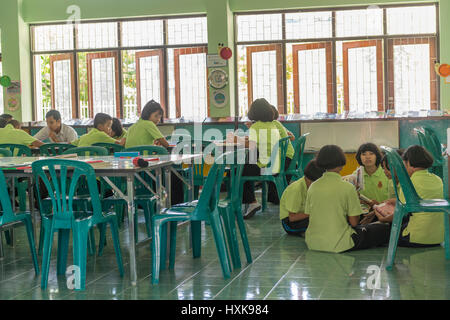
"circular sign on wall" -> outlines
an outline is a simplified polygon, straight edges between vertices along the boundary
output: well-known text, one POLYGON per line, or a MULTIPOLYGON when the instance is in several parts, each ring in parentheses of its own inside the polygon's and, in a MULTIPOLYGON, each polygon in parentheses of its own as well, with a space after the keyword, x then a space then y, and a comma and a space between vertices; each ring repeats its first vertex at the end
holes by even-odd
POLYGON ((228 83, 228 76, 226 72, 224 70, 220 69, 214 69, 210 74, 208 78, 210 86, 216 89, 221 89, 225 87, 228 83))
POLYGON ((227 103, 228 101, 228 97, 225 91, 223 90, 216 90, 214 91, 213 92, 213 102, 216 107, 220 108, 224 107, 227 103))

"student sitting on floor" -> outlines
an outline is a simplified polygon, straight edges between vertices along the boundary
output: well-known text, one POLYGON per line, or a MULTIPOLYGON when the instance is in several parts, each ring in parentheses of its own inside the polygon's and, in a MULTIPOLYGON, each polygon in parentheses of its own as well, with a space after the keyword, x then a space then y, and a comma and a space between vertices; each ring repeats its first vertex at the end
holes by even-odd
POLYGON ((388 224, 376 223, 358 227, 359 217, 362 211, 357 192, 352 184, 343 180, 339 173, 346 164, 345 155, 341 148, 335 145, 328 145, 321 148, 316 158, 317 166, 326 170, 322 177, 312 183, 308 190, 305 208, 305 214, 309 216, 309 224, 305 234, 306 244, 310 250, 333 252, 338 253, 350 250, 364 249, 374 246, 383 245, 387 243, 389 239, 390 228, 388 224))
POLYGON ((284 191, 280 201, 280 219, 283 227, 287 234, 301 236, 306 231, 309 220, 308 216, 304 214, 305 210, 305 204, 307 195, 307 191, 312 183, 321 177, 324 171, 324 169, 318 167, 315 160, 311 160, 304 169, 304 177, 290 184, 284 191))
POLYGON ((78 147, 91 146, 96 143, 116 143, 124 146, 125 139, 117 140, 110 136, 112 121, 112 117, 107 114, 103 113, 97 113, 94 118, 94 128, 90 130, 87 134, 85 134, 78 139, 70 143, 78 147))
POLYGON ((111 137, 112 137, 119 140, 127 137, 127 132, 123 127, 121 121, 117 118, 113 118, 113 120, 111 128, 111 137))
POLYGON ((0 117, 0 144, 19 144, 27 146, 39 147, 44 144, 44 143, 31 136, 26 132, 20 129, 15 129, 13 125, 9 123, 9 121, 4 118, 0 117))
POLYGON ((46 113, 45 119, 46 119, 47 126, 41 129, 34 137, 42 141, 49 139, 53 143, 69 143, 76 140, 78 136, 75 130, 71 127, 66 125, 61 122, 61 113, 57 110, 51 110, 46 113))
MULTIPOLYGON (((409 214, 403 220, 398 242, 398 246, 411 247, 423 247, 436 246, 444 241, 444 220, 443 213, 433 213, 420 212, 409 214)), ((423 199, 443 199, 443 183, 441 178, 427 171, 432 165, 434 160, 432 155, 424 148, 418 145, 415 145, 408 148, 402 156, 404 164, 413 185, 419 197, 423 199)), ((393 211, 391 214, 384 216, 377 211, 375 211, 379 221, 388 222, 392 222, 393 218, 393 211)), ((404 204, 405 198, 400 188, 399 193, 399 200, 404 204)), ((391 199, 386 202, 395 205, 397 199, 391 199)))

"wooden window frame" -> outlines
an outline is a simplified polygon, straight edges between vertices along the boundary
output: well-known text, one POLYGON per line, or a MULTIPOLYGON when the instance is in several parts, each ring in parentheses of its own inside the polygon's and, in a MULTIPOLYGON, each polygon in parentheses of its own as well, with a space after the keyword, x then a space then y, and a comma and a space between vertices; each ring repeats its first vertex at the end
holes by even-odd
POLYGON ((316 42, 318 43, 298 44, 292 46, 293 62, 293 75, 294 97, 294 113, 300 113, 300 102, 299 79, 298 54, 299 51, 305 51, 319 49, 326 49, 326 67, 327 89, 327 113, 334 113, 333 85, 333 79, 332 68, 333 64, 332 55, 332 42, 316 42))
POLYGON ((388 58, 387 56, 388 70, 387 78, 388 86, 388 109, 395 109, 395 94, 394 61, 394 45, 399 45, 429 44, 430 54, 430 110, 438 110, 438 84, 439 80, 435 71, 435 61, 437 61, 437 54, 436 37, 414 37, 412 38, 402 38, 388 39, 387 43, 388 49, 388 58))
POLYGON ((277 89, 277 108, 280 114, 283 114, 285 109, 284 102, 285 102, 283 82, 284 75, 283 70, 283 63, 282 44, 269 44, 265 45, 261 45, 251 46, 246 47, 247 61, 247 76, 248 98, 248 106, 250 107, 253 101, 253 90, 252 67, 252 54, 258 52, 272 51, 276 51, 277 89))
POLYGON ((371 47, 376 47, 377 79, 377 111, 385 111, 384 102, 384 93, 383 70, 383 39, 377 39, 374 40, 343 42, 343 60, 344 82, 344 110, 349 112, 349 102, 350 98, 349 93, 349 81, 348 58, 348 49, 371 47))
POLYGON ((136 52, 135 56, 136 66, 136 78, 137 100, 137 107, 138 115, 140 115, 142 109, 141 94, 140 71, 140 59, 147 57, 158 56, 159 60, 159 66, 160 88, 160 99, 159 103, 160 103, 164 110, 167 110, 166 101, 166 95, 165 90, 166 86, 164 68, 164 49, 155 49, 153 50, 142 51, 136 52))
POLYGON ((115 80, 116 108, 116 117, 121 119, 121 113, 120 109, 122 104, 120 98, 120 93, 119 70, 119 57, 117 51, 107 51, 103 52, 88 53, 86 56, 87 67, 88 81, 88 95, 89 111, 89 115, 92 119, 95 116, 93 112, 93 94, 92 71, 92 60, 99 59, 110 58, 114 58, 115 64, 115 80))
POLYGON ((50 67, 51 89, 51 109, 55 109, 54 81, 54 70, 53 63, 57 61, 70 60, 71 82, 71 91, 72 109, 71 111, 73 119, 77 117, 77 111, 75 87, 75 76, 73 71, 74 69, 74 57, 72 53, 68 53, 64 54, 50 55, 50 67))

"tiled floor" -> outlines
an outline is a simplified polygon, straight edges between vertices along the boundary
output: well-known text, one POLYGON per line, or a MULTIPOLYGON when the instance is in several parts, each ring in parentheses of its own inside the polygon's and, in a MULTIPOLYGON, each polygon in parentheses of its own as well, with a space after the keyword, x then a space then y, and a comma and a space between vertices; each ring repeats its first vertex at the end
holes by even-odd
MULTIPOLYGON (((246 222, 254 261, 251 265, 246 263, 244 252, 241 250, 242 268, 234 270, 230 279, 223 279, 209 226, 205 226, 201 258, 193 259, 189 247, 187 227, 181 227, 178 235, 176 265, 174 270, 161 271, 160 285, 151 285, 151 259, 150 244, 138 248, 138 285, 132 288, 129 280, 127 230, 123 227, 120 234, 125 267, 125 276, 120 279, 115 260, 115 256, 110 237, 102 257, 88 256, 87 289, 83 292, 77 292, 67 289, 65 276, 56 277, 56 251, 53 251, 48 290, 40 290, 40 276, 35 276, 23 226, 16 229, 16 244, 14 248, 5 245, 5 257, 0 263, 0 299, 197 299, 361 299, 450 299, 450 261, 445 260, 443 248, 419 249, 398 248, 394 271, 387 272, 384 267, 387 247, 341 254, 333 254, 308 251, 304 239, 286 235, 278 221, 278 206, 270 206, 266 212, 258 214, 246 222), (368 267, 381 269, 379 285, 375 282, 374 271, 368 267)), ((73 261, 69 255, 68 266, 73 261)))

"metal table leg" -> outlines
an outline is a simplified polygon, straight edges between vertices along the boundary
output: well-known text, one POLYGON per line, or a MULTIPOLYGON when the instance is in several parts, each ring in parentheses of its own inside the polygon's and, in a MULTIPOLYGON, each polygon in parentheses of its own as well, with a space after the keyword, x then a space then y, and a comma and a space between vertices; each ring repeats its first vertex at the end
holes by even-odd
POLYGON ((137 279, 136 258, 136 252, 135 237, 138 237, 134 233, 134 214, 135 210, 134 197, 134 175, 132 174, 127 176, 127 194, 128 216, 129 242, 130 264, 130 275, 131 283, 134 287, 137 283, 137 279))

